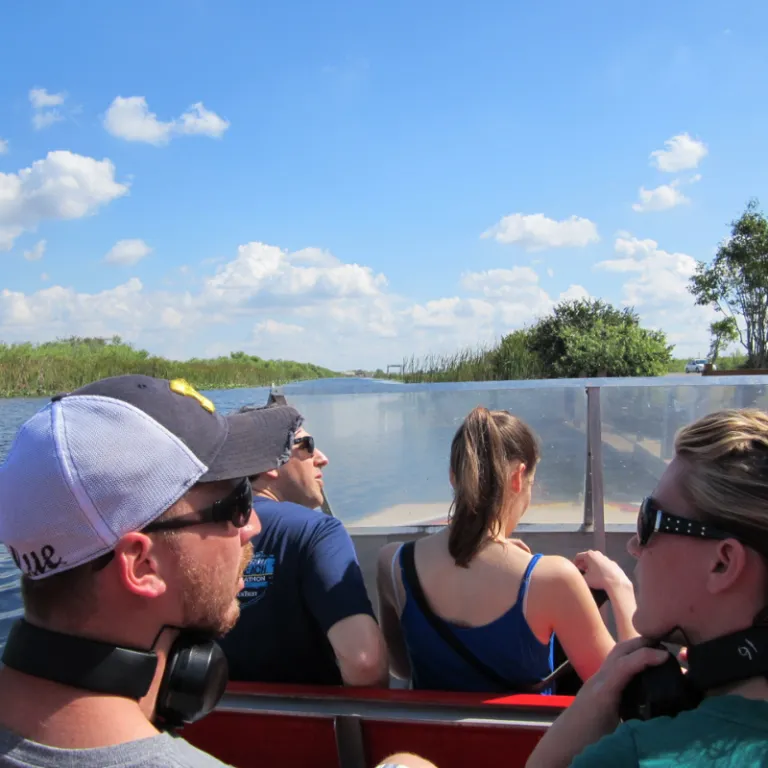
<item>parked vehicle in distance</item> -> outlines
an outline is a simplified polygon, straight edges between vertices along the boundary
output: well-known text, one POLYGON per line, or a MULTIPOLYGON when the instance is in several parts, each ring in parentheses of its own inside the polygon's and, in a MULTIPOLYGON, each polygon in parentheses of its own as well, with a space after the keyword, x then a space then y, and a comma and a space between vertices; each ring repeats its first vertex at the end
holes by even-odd
MULTIPOLYGON (((685 369, 685 373, 702 373, 705 366, 710 362, 706 359, 692 359, 686 364, 685 369)), ((716 364, 712 364, 712 369, 717 370, 716 364)))

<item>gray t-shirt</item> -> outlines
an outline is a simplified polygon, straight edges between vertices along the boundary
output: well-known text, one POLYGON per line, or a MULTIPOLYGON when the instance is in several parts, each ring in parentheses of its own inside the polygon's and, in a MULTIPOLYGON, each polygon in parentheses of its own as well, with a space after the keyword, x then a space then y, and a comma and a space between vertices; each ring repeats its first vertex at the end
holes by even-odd
POLYGON ((166 733, 109 747, 77 750, 54 748, 24 739, 11 731, 0 727, 0 768, 222 768, 226 764, 192 746, 182 738, 173 736, 166 733))

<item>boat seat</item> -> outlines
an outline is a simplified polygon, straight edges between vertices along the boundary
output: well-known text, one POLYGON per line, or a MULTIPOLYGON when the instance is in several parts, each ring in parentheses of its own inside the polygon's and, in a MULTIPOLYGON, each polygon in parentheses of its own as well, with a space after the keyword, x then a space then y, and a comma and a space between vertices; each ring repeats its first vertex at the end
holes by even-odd
POLYGON ((495 767, 502 763, 508 768, 522 768, 535 745, 558 714, 572 701, 572 697, 519 695, 508 696, 381 689, 359 689, 323 686, 300 686, 231 682, 217 710, 201 721, 184 728, 180 734, 191 743, 236 768, 286 768, 290 766, 320 768, 372 768, 387 755, 400 751, 413 752, 433 761, 440 768, 462 768, 467 765, 495 767))

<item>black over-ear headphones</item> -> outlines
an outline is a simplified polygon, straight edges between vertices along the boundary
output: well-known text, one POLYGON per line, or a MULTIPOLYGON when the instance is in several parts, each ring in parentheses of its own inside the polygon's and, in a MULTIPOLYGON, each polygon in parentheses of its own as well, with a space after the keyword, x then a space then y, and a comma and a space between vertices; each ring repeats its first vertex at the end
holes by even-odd
MULTIPOLYGON (((663 664, 647 668, 633 678, 622 694, 619 714, 622 720, 636 719, 645 720, 661 716, 673 716, 683 711, 695 708, 701 703, 707 691, 762 675, 768 676, 768 626, 760 625, 688 647, 687 655, 688 672, 684 673, 676 658, 670 653, 668 658, 663 664)), ((664 648, 660 642, 653 647, 664 648)))
MULTIPOLYGON (((116 646, 112 644, 46 630, 21 619, 11 627, 2 658, 3 664, 22 673, 81 689, 138 700, 147 694, 156 672, 158 657, 154 651, 116 646)), ((222 697, 228 681, 228 665, 224 653, 216 642, 191 631, 182 629, 169 652, 156 703, 155 720, 159 727, 169 730, 197 721, 213 710, 222 697)))

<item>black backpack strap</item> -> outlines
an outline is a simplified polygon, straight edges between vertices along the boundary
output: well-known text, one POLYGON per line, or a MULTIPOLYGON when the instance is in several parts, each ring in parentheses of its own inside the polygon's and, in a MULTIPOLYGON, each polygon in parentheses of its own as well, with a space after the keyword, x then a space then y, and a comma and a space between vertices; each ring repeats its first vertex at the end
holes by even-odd
POLYGON ((414 548, 415 542, 411 541, 404 544, 402 548, 402 552, 404 575, 416 601, 417 605, 432 627, 449 646, 468 664, 490 681, 508 691, 529 692, 531 689, 523 684, 513 684, 479 659, 469 650, 439 617, 434 614, 427 601, 419 581, 415 565, 414 548))

